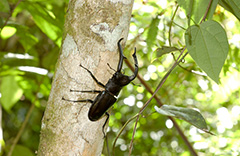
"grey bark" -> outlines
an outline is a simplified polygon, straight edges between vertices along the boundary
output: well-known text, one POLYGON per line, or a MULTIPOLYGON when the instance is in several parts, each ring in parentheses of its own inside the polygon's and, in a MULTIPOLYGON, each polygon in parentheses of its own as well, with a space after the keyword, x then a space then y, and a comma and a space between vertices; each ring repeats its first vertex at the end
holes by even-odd
POLYGON ((123 37, 126 42, 130 22, 133 0, 70 0, 64 27, 64 32, 62 46, 56 68, 55 75, 53 80, 52 87, 47 106, 42 121, 40 140, 38 152, 38 156, 46 156, 50 155, 57 156, 77 155, 90 156, 101 155, 103 144, 103 139, 102 126, 106 119, 105 117, 96 122, 91 122, 88 118, 87 114, 91 103, 75 103, 63 101, 62 97, 73 100, 84 99, 93 99, 97 95, 84 93, 77 93, 69 92, 70 89, 83 90, 87 90, 100 89, 86 71, 79 66, 81 64, 94 73, 98 80, 105 84, 112 75, 113 71, 107 66, 107 62, 116 69, 118 57, 117 41, 123 37))

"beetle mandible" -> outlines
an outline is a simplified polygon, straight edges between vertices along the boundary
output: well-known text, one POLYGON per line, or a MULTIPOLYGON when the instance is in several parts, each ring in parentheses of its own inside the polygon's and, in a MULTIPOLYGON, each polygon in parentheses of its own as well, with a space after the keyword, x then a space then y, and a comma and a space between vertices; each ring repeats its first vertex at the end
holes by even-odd
POLYGON ((135 68, 134 73, 132 76, 127 76, 123 74, 122 75, 121 68, 122 70, 123 60, 127 58, 123 55, 123 51, 120 43, 123 39, 122 37, 118 42, 119 56, 119 60, 117 68, 117 71, 113 74, 112 78, 108 80, 108 81, 105 85, 98 81, 96 77, 92 74, 92 72, 80 64, 80 66, 88 72, 97 84, 105 89, 104 91, 96 90, 83 91, 75 90, 70 90, 70 92, 78 92, 93 93, 97 94, 98 93, 97 97, 93 100, 89 99, 77 100, 69 100, 62 97, 62 100, 73 102, 88 102, 92 103, 88 112, 88 116, 89 120, 94 121, 95 121, 99 120, 104 114, 108 117, 107 118, 102 128, 103 133, 105 138, 104 128, 109 118, 109 113, 107 112, 110 107, 117 101, 116 97, 119 93, 122 88, 127 85, 136 78, 138 71, 138 63, 136 55, 136 47, 132 56, 133 56, 135 64, 135 68))

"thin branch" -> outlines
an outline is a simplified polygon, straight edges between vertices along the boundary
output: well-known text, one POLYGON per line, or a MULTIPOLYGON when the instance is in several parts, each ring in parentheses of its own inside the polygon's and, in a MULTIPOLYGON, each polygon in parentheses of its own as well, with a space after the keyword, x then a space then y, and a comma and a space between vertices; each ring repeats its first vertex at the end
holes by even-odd
POLYGON ((9 15, 2 26, 0 30, 0 35, 3 29, 7 24, 7 23, 12 15, 12 14, 15 9, 19 4, 22 0, 18 0, 18 1, 11 11, 9 15))
POLYGON ((138 116, 139 116, 139 113, 137 113, 137 114, 130 118, 123 126, 118 133, 113 143, 112 151, 112 155, 114 156, 115 154, 115 146, 118 139, 125 128, 128 124, 129 123, 138 116))
POLYGON ((188 30, 187 29, 180 25, 174 22, 173 23, 173 24, 180 28, 184 30, 188 30))
MULTIPOLYGON (((191 153, 195 156, 197 156, 197 154, 188 140, 181 129, 180 128, 176 122, 172 117, 169 117, 169 119, 173 122, 174 126, 177 130, 184 141, 185 143, 188 147, 191 153)), ((142 85, 146 88, 147 91, 151 93, 157 102, 160 108, 163 105, 159 97, 155 94, 154 93, 152 90, 139 74, 138 73, 137 77, 140 81, 142 85)), ((128 60, 125 60, 125 62, 129 68, 133 71, 134 71, 134 67, 132 66, 128 60)), ((186 53, 183 57, 184 57, 188 54, 186 53)), ((186 49, 184 48, 182 52, 186 49)), ((183 58, 179 61, 180 62, 183 58)), ((140 114, 137 116, 138 117, 140 114)), ((141 113, 140 111, 139 113, 141 113)), ((134 117, 136 117, 135 115, 134 117)))
POLYGON ((31 105, 29 110, 28 111, 24 121, 22 125, 21 126, 21 127, 18 132, 16 137, 14 139, 9 151, 7 156, 11 156, 14 149, 22 134, 29 120, 35 106, 34 101, 31 105))
POLYGON ((169 39, 168 38, 169 42, 169 46, 171 47, 171 31, 174 19, 174 18, 179 7, 179 6, 178 4, 171 19, 169 27, 168 37, 169 39))
POLYGON ((203 18, 202 19, 200 23, 203 23, 201 22, 205 21, 206 18, 208 13, 213 0, 210 0, 206 11, 203 18))
MULTIPOLYGON (((38 98, 37 99, 37 95, 35 95, 35 98, 32 103, 23 122, 15 138, 14 139, 9 151, 7 156, 11 156, 14 149, 20 138, 21 137, 24 130, 28 122, 33 111, 35 107, 35 102, 36 102, 38 98)), ((40 90, 40 85, 38 85, 37 92, 40 90)), ((44 77, 43 77, 40 82, 39 84, 41 84, 42 80, 43 82, 44 77)))
MULTIPOLYGON (((200 73, 193 72, 193 70, 189 69, 188 69, 184 67, 180 64, 177 65, 184 70, 186 70, 186 71, 196 75, 203 76, 204 76, 206 77, 207 76, 200 73)), ((175 55, 172 53, 173 59, 176 61, 175 55)))
MULTIPOLYGON (((179 63, 175 62, 169 71, 168 71, 160 82, 153 94, 151 98, 146 102, 140 110, 139 113, 141 114, 149 104, 153 98, 162 86, 172 71, 177 65, 179 63)), ((136 120, 135 125, 133 132, 132 138, 129 149, 129 156, 131 155, 132 150, 133 146, 133 142, 136 130, 138 119, 139 121, 139 115, 136 120)), ((179 56, 177 60, 178 60, 183 53, 183 52, 186 48, 185 47, 179 56)))
MULTIPOLYGON (((146 88, 146 90, 152 94, 154 93, 151 88, 146 82, 140 75, 139 73, 137 76, 137 77, 142 85, 146 88)), ((124 60, 126 64, 131 70, 132 71, 134 71, 134 68, 131 64, 126 58, 125 60, 124 60)), ((164 105, 163 104, 160 100, 157 95, 154 95, 154 97, 157 101, 160 106, 164 105)))
MULTIPOLYGON (((152 93, 152 97, 145 103, 139 112, 139 116, 138 114, 135 125, 133 132, 132 138, 129 149, 129 156, 130 156, 132 151, 133 145, 134 136, 136 131, 137 123, 139 119, 140 115, 145 109, 153 98, 157 98, 156 94, 165 82, 168 77, 174 68, 179 64, 181 60, 185 58, 185 56, 189 53, 186 53, 180 60, 181 55, 182 55, 186 48, 186 46, 182 51, 181 53, 171 68, 165 75, 159 84, 156 90, 152 93)), ((180 128, 172 117, 169 117, 172 121, 174 125, 183 139, 186 144, 189 148, 189 149, 194 156, 197 156, 197 154, 193 148, 184 134, 181 130, 180 128)), ((199 23, 202 23, 206 18, 208 12, 212 3, 212 0, 210 0, 208 7, 204 16, 201 22, 199 23)), ((170 35, 171 31, 171 27, 170 26, 169 35, 169 44, 171 47, 171 40, 170 35)), ((171 24, 172 26, 173 20, 173 19, 175 16, 177 9, 176 9, 172 18, 171 24)), ((131 67, 130 63, 127 61, 126 61, 129 68, 131 67)), ((162 104, 160 101, 159 106, 162 106, 162 104)), ((146 82, 142 80, 142 84, 146 82)), ((149 88, 147 89, 148 88, 144 85, 149 92, 149 88)), ((139 74, 138 77, 139 79, 139 74)))

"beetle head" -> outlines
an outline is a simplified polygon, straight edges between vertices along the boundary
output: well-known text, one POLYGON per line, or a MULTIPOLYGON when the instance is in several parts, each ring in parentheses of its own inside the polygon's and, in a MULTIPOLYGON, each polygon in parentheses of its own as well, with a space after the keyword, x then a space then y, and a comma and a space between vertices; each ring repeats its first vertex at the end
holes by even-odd
POLYGON ((125 75, 120 72, 116 72, 113 76, 112 78, 115 83, 116 84, 122 87, 128 85, 135 77, 133 79, 133 76, 129 76, 125 75))

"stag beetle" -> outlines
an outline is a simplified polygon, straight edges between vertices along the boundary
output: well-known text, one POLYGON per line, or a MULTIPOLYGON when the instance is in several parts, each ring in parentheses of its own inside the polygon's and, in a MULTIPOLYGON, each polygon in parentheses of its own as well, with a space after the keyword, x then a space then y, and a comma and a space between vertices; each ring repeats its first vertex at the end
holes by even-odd
POLYGON ((106 114, 107 118, 102 128, 103 133, 105 138, 104 128, 109 118, 108 109, 117 101, 116 97, 119 93, 122 88, 127 85, 132 81, 134 80, 137 75, 138 71, 138 63, 136 55, 136 47, 133 54, 133 56, 135 64, 135 68, 134 73, 132 76, 127 76, 121 73, 121 71, 123 63, 123 59, 127 58, 123 55, 123 51, 120 43, 123 39, 122 37, 118 42, 119 56, 120 56, 117 68, 117 71, 113 74, 112 78, 107 81, 106 85, 105 85, 98 81, 91 71, 86 68, 80 64, 80 68, 81 67, 87 71, 98 85, 104 88, 106 90, 101 91, 97 90, 81 91, 77 90, 70 90, 70 92, 82 92, 93 93, 97 94, 98 93, 97 97, 93 100, 90 99, 78 100, 75 101, 66 99, 62 96, 62 100, 73 102, 88 102, 92 103, 92 104, 89 110, 88 115, 89 120, 93 121, 97 121, 98 120, 105 114, 106 114))

